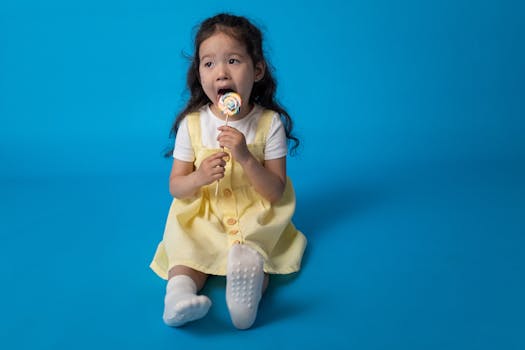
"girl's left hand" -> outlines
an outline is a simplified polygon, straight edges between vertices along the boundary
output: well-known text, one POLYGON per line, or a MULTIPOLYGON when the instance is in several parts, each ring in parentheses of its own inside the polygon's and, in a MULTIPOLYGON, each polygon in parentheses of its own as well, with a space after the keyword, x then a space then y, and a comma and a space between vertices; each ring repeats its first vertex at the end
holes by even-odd
POLYGON ((221 147, 225 147, 229 149, 234 157, 238 162, 242 163, 250 157, 250 151, 249 151, 246 143, 245 136, 238 130, 232 127, 228 126, 222 126, 217 129, 221 131, 217 139, 221 147))

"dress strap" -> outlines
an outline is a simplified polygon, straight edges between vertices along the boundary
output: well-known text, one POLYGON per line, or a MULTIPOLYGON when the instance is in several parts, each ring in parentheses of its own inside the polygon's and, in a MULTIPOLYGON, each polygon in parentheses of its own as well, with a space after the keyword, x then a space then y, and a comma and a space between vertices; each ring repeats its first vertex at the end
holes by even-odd
POLYGON ((200 112, 194 112, 187 115, 186 118, 188 118, 188 129, 193 149, 195 150, 198 147, 202 147, 202 142, 201 137, 202 137, 200 121, 200 112))
POLYGON ((273 119, 275 112, 271 110, 267 109, 265 110, 264 110, 262 115, 259 120, 255 137, 255 143, 260 143, 265 144, 273 119))

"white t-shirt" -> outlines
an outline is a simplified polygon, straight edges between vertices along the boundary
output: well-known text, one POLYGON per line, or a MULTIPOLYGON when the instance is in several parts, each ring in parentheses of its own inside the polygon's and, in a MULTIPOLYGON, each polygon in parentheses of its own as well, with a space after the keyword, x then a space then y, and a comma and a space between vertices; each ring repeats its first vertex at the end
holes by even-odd
MULTIPOLYGON (((266 160, 281 158, 287 155, 287 142, 284 127, 278 113, 274 113, 270 129, 268 133, 264 152, 266 160)), ((217 138, 219 133, 218 127, 225 125, 225 121, 215 116, 208 105, 200 108, 200 120, 202 136, 201 137, 203 145, 208 148, 220 148, 217 138)), ((188 128, 187 118, 184 118, 181 122, 176 136, 173 157, 182 161, 193 162, 195 159, 188 128)), ((254 142, 256 132, 259 120, 263 113, 264 109, 260 105, 255 105, 251 112, 241 120, 233 121, 229 121, 228 125, 238 130, 244 134, 247 145, 254 142)))

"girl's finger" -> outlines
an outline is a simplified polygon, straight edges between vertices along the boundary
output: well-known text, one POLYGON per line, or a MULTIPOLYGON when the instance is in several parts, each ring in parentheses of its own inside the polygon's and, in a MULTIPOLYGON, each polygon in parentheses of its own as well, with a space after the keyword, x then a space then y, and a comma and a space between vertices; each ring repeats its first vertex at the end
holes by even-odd
POLYGON ((208 159, 212 161, 215 160, 219 160, 227 156, 227 153, 223 152, 220 152, 216 153, 209 157, 208 159))
POLYGON ((230 142, 230 143, 238 138, 236 138, 236 137, 228 135, 224 135, 226 136, 222 136, 218 138, 218 141, 221 142, 230 142))
POLYGON ((223 159, 220 159, 216 161, 212 164, 214 164, 213 167, 223 167, 227 164, 226 163, 223 159))
POLYGON ((212 176, 221 175, 223 175, 225 173, 225 169, 222 167, 217 167, 213 169, 212 170, 212 176))

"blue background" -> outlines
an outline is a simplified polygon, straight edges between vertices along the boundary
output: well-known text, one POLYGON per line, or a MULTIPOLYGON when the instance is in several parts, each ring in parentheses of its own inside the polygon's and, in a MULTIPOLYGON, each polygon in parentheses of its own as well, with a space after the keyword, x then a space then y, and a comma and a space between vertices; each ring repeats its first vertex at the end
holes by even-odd
POLYGON ((165 1, 3 1, 0 6, 0 343, 1 349, 184 348, 236 348, 477 349, 525 349, 525 229, 525 47, 525 7, 520 1, 274 1, 183 2, 165 1), (298 205, 294 221, 310 240, 301 274, 276 277, 262 302, 255 328, 241 333, 231 326, 224 299, 224 278, 211 278, 204 291, 215 302, 207 318, 178 330, 163 326, 161 317, 165 283, 147 268, 161 235, 170 201, 167 185, 170 161, 162 158, 174 114, 185 104, 184 83, 187 63, 181 52, 191 53, 192 28, 202 20, 222 10, 251 17, 265 31, 268 54, 279 82, 278 96, 294 118, 302 145, 298 156, 290 158, 288 171, 296 186, 298 205))

